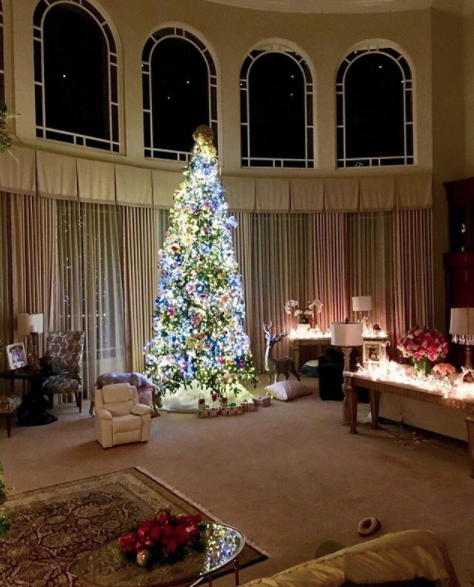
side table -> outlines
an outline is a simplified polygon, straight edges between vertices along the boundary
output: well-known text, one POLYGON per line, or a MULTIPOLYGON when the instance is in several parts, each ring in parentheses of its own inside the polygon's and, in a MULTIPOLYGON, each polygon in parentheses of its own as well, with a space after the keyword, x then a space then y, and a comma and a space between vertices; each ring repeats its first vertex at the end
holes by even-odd
POLYGON ((33 370, 30 365, 20 368, 0 373, 1 378, 9 380, 23 380, 28 382, 29 388, 23 399, 23 403, 18 407, 17 414, 17 420, 18 426, 36 426, 49 424, 58 421, 56 417, 47 412, 48 400, 42 389, 43 382, 48 376, 61 373, 47 368, 43 368, 39 370, 33 370))

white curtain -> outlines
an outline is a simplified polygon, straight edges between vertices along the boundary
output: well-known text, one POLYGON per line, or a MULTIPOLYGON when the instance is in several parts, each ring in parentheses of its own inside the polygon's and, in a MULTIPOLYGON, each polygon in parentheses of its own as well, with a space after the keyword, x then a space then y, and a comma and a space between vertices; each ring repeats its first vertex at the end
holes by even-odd
POLYGON ((125 319, 122 265, 123 254, 122 237, 122 218, 120 208, 108 205, 86 204, 69 201, 58 201, 58 221, 59 267, 58 278, 61 294, 59 308, 59 325, 62 330, 83 330, 85 334, 84 377, 84 394, 87 398, 94 388, 95 381, 100 374, 110 371, 124 371, 126 367, 125 344, 125 319))

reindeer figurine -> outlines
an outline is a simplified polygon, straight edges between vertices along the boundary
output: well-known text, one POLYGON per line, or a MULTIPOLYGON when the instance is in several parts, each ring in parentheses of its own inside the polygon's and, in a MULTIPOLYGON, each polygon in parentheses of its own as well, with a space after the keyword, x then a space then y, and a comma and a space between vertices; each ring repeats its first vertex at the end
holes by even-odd
POLYGON ((269 383, 272 383, 271 378, 274 374, 274 384, 278 381, 280 374, 284 374, 286 381, 289 377, 291 372, 296 377, 299 382, 300 378, 296 370, 294 362, 289 356, 278 358, 272 358, 272 352, 273 346, 283 338, 287 336, 289 332, 287 329, 278 334, 274 330, 273 335, 271 330, 272 326, 272 321, 268 324, 264 324, 263 327, 267 344, 265 354, 265 369, 268 374, 269 383))

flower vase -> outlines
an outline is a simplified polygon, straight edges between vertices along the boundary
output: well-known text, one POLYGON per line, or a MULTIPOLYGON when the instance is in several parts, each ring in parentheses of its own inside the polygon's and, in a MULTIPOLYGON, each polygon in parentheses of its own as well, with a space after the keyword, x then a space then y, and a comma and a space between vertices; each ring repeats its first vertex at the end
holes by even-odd
POLYGON ((431 374, 431 363, 428 357, 422 357, 421 359, 417 359, 413 358, 413 362, 415 369, 418 375, 419 374, 425 376, 427 376, 431 374))

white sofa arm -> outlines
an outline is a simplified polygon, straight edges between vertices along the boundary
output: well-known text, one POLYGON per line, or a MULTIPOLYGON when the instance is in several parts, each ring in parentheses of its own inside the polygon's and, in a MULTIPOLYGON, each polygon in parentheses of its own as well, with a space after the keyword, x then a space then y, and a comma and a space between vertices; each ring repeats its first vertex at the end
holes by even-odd
POLYGON ((137 404, 133 405, 131 409, 131 413, 137 415, 142 416, 147 414, 151 414, 152 410, 152 408, 146 405, 137 403, 137 404))
POLYGON ((112 415, 110 411, 106 409, 101 409, 96 412, 96 417, 99 418, 106 420, 112 420, 112 415))

